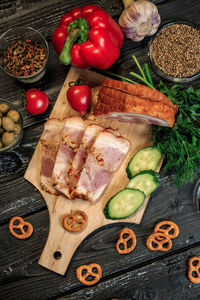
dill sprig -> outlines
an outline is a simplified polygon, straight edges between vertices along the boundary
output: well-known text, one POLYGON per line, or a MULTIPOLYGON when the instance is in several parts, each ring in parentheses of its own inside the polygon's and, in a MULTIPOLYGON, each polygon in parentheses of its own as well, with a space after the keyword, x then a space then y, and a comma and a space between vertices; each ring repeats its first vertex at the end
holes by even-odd
POLYGON ((165 154, 166 163, 163 169, 165 172, 173 170, 175 171, 175 183, 178 187, 187 182, 193 182, 195 178, 195 173, 200 166, 200 125, 199 121, 200 111, 200 87, 195 91, 192 86, 185 90, 183 86, 176 84, 169 88, 161 81, 158 87, 159 91, 166 95, 173 103, 179 105, 179 110, 176 116, 175 124, 173 128, 161 127, 154 127, 153 143, 165 154))

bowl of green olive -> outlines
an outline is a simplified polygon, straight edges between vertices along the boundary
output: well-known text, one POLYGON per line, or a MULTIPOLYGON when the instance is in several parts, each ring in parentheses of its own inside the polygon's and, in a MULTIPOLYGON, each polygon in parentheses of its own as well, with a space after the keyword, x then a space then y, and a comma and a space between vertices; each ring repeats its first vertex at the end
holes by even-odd
POLYGON ((0 153, 14 148, 19 145, 22 139, 23 135, 23 119, 21 114, 19 110, 15 105, 10 102, 6 100, 0 99, 0 153))

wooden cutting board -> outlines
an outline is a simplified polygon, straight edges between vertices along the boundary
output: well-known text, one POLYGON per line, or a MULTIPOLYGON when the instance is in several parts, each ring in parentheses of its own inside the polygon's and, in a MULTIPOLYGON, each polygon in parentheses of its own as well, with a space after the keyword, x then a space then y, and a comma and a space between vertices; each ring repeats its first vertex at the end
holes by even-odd
MULTIPOLYGON (((51 270, 60 274, 64 274, 76 249, 84 239, 87 236, 93 231, 103 225, 120 222, 125 222, 140 223, 150 197, 147 197, 143 206, 132 216, 123 220, 118 221, 106 219, 103 213, 103 209, 109 198, 119 191, 125 188, 128 180, 125 170, 128 162, 137 150, 148 145, 151 135, 151 126, 147 124, 131 123, 124 123, 116 121, 104 120, 98 117, 96 121, 105 127, 109 127, 118 130, 122 136, 128 138, 131 142, 131 148, 128 154, 118 170, 113 177, 105 191, 96 204, 91 204, 85 201, 81 200, 70 201, 62 196, 51 195, 41 190, 40 183, 41 153, 41 145, 40 140, 37 146, 24 177, 34 185, 40 192, 43 196, 46 202, 48 208, 50 220, 50 226, 48 238, 46 244, 39 260, 39 264, 51 270), (82 210, 86 212, 88 216, 88 221, 87 225, 83 231, 79 233, 71 233, 65 230, 62 225, 62 220, 65 215, 70 213, 76 210, 82 210), (56 255, 60 258, 55 258, 55 253, 61 255, 56 255)), ((92 89, 92 102, 95 103, 98 93, 99 86, 105 78, 105 77, 89 70, 84 70, 72 67, 69 72, 58 97, 51 114, 49 118, 58 118, 62 119, 74 115, 78 115, 69 105, 66 97, 66 93, 68 89, 68 83, 75 80, 79 77, 86 80, 92 89)), ((91 113, 86 118, 94 119, 91 113)))

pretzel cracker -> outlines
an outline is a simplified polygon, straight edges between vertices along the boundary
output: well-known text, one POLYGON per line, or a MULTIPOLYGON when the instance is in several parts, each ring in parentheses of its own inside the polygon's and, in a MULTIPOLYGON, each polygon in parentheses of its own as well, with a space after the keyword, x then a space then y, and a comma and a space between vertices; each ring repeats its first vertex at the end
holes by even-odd
POLYGON ((93 263, 89 265, 83 265, 79 266, 76 270, 76 275, 78 280, 82 283, 86 285, 93 285, 99 281, 102 275, 102 270, 100 265, 95 263, 93 263), (90 276, 94 277, 94 279, 88 281, 89 277, 90 276), (97 273, 92 271, 94 270, 92 269, 96 269, 97 271, 97 273), (83 276, 83 271, 85 271, 86 269, 86 272, 83 276))
POLYGON ((134 232, 134 231, 129 228, 125 228, 120 232, 120 236, 116 244, 116 250, 121 254, 127 254, 131 252, 135 249, 136 245, 136 236, 134 232), (128 248, 128 243, 131 239, 132 240, 131 244, 128 248), (123 245, 123 249, 120 248, 120 245, 123 245), (125 235, 127 235, 127 237, 122 237, 125 235))
POLYGON ((188 277, 191 282, 196 284, 199 283, 200 283, 200 257, 196 256, 194 256, 190 258, 188 262, 189 269, 188 272, 188 277), (193 264, 195 261, 199 262, 195 265, 193 264), (193 275, 195 272, 196 276, 193 275))
POLYGON ((178 237, 179 233, 179 228, 177 224, 171 221, 165 220, 166 221, 162 221, 157 224, 154 229, 154 233, 160 232, 163 233, 169 237, 169 238, 174 239, 177 237, 178 237), (161 228, 164 227, 163 226, 168 228, 161 228), (173 233, 169 233, 172 231, 173 231, 173 233))
POLYGON ((33 231, 33 227, 31 223, 27 222, 24 221, 24 219, 18 216, 16 216, 12 218, 9 223, 9 229, 12 235, 17 238, 20 239, 24 239, 28 238, 32 235, 33 231), (22 234, 19 234, 13 230, 15 229, 19 229, 21 233, 22 234), (17 220, 20 223, 18 224, 14 224, 17 220), (24 230, 24 227, 27 227, 27 231, 24 230))
POLYGON ((172 247, 172 242, 170 238, 166 235, 163 233, 161 233, 157 232, 152 234, 147 238, 146 243, 147 248, 152 251, 161 251, 165 252, 170 250, 172 247), (167 247, 164 247, 165 244, 167 244, 167 247), (156 245, 157 245, 157 247, 153 246, 156 245))

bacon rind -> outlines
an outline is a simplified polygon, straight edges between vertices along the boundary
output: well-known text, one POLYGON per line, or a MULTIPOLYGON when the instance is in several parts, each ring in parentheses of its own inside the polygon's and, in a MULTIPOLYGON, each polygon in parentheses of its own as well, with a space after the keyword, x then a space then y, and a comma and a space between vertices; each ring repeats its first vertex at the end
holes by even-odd
POLYGON ((112 89, 121 91, 122 92, 127 93, 131 95, 138 96, 147 99, 155 101, 159 101, 164 103, 172 107, 176 107, 165 95, 157 90, 151 88, 144 85, 127 83, 125 82, 114 80, 104 80, 102 87, 107 87, 112 89))

